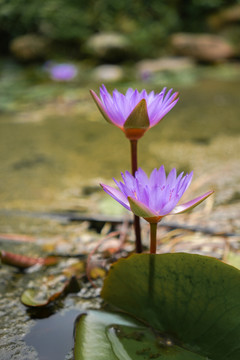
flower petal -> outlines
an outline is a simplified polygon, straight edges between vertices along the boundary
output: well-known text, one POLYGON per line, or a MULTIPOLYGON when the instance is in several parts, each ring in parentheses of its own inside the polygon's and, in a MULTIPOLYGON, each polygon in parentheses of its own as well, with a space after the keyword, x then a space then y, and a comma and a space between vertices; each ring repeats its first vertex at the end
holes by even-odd
POLYGON ((149 181, 148 177, 144 171, 140 168, 139 167, 135 174, 135 178, 139 184, 140 183, 143 186, 148 185, 149 181))
POLYGON ((109 94, 102 94, 102 102, 105 107, 107 113, 109 117, 115 125, 121 128, 123 126, 125 119, 122 112, 120 111, 119 110, 118 105, 112 98, 109 94))
POLYGON ((93 90, 90 90, 90 93, 93 99, 101 113, 107 122, 111 123, 112 124, 116 125, 114 121, 110 118, 106 110, 104 105, 103 105, 101 101, 97 95, 93 90))
POLYGON ((165 106, 165 105, 157 112, 155 114, 151 119, 151 123, 150 128, 154 126, 163 119, 168 112, 175 106, 179 99, 178 97, 176 100, 171 103, 169 104, 171 105, 165 106))
POLYGON ((117 201, 123 206, 127 209, 130 210, 131 210, 127 199, 122 192, 110 186, 102 184, 100 184, 104 191, 107 193, 113 198, 117 201))
POLYGON ((176 173, 176 168, 173 168, 169 173, 167 178, 167 182, 169 186, 169 188, 171 188, 175 185, 176 181, 177 171, 176 173))
POLYGON ((209 191, 203 195, 196 198, 188 202, 177 206, 172 210, 170 214, 176 214, 183 213, 193 208, 199 204, 212 194, 215 192, 213 191, 209 191))

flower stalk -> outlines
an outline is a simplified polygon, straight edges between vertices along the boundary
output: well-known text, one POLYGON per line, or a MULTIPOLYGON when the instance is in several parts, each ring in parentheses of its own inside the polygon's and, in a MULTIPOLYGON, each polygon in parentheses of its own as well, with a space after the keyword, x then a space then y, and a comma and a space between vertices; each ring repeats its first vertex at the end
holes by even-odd
POLYGON ((130 140, 131 148, 131 161, 132 175, 135 176, 135 172, 136 172, 138 167, 137 150, 138 140, 130 140))
MULTIPOLYGON (((135 239, 135 243, 136 253, 141 253, 142 251, 141 231, 140 219, 139 216, 138 216, 134 214, 134 221, 135 239)), ((131 148, 131 159, 132 175, 135 176, 135 172, 137 171, 138 165, 137 152, 137 148, 138 140, 130 140, 131 148)))
POLYGON ((156 254, 157 235, 157 223, 150 223, 150 253, 152 254, 156 254))

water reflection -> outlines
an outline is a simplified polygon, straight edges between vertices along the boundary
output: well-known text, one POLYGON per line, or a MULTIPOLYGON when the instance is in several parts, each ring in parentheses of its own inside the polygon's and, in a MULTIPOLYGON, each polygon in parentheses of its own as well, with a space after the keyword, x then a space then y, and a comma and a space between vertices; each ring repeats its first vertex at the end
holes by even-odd
POLYGON ((73 309, 68 311, 60 312, 54 314, 49 317, 41 319, 38 319, 35 325, 31 330, 30 333, 25 336, 25 340, 26 344, 35 348, 38 354, 40 360, 64 360, 67 354, 72 350, 74 343, 73 333, 74 331, 74 324, 75 320, 80 313, 80 311, 76 309, 73 309))

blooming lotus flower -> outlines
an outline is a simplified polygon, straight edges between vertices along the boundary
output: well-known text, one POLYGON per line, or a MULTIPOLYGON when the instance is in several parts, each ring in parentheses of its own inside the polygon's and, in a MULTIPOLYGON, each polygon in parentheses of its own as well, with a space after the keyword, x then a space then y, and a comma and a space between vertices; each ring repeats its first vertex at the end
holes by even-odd
POLYGON ((178 205, 179 201, 191 183, 193 172, 184 176, 183 177, 183 172, 177 176, 176 169, 172 169, 167 177, 163 165, 158 169, 154 169, 149 178, 140 167, 133 177, 127 170, 122 176, 123 182, 114 180, 118 187, 118 190, 108 185, 100 184, 106 193, 107 193, 127 209, 132 211, 136 215, 142 217, 150 223, 157 223, 166 215, 182 213, 193 208, 204 200, 214 192, 210 191, 184 204, 178 205))
POLYGON ((172 89, 166 93, 166 86, 161 92, 156 95, 153 90, 148 94, 145 89, 140 92, 131 88, 128 89, 125 95, 114 89, 112 96, 107 90, 103 84, 100 88, 100 99, 93 90, 89 90, 94 100, 100 111, 106 120, 120 128, 125 134, 128 139, 133 140, 137 140, 150 128, 154 126, 174 107, 178 100, 178 92, 172 93, 172 89))

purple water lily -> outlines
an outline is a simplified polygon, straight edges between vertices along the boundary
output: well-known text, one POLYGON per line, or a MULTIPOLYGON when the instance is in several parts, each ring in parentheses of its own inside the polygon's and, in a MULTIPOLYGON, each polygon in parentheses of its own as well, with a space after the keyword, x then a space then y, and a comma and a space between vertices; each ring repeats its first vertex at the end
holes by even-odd
POLYGON ((100 99, 93 90, 89 90, 94 100, 100 111, 106 120, 123 130, 127 138, 137 140, 145 133, 145 131, 154 126, 174 107, 178 100, 178 93, 176 92, 172 93, 172 88, 166 94, 166 86, 161 92, 156 94, 152 91, 148 94, 145 89, 140 92, 131 88, 128 89, 125 95, 114 89, 112 96, 107 90, 103 84, 100 90, 100 99))
POLYGON ((55 64, 50 62, 46 65, 46 69, 50 74, 51 78, 55 81, 69 81, 75 78, 78 72, 77 68, 75 65, 67 63, 55 64))
MULTIPOLYGON (((104 117, 108 122, 115 125, 121 129, 130 141, 131 149, 131 162, 132 174, 134 175, 138 167, 137 152, 137 147, 138 141, 148 129, 154 126, 174 107, 178 100, 178 93, 176 92, 172 93, 172 89, 168 91, 164 87, 160 93, 156 93, 152 90, 149 94, 145 89, 140 92, 131 88, 129 88, 125 94, 120 93, 119 91, 115 89, 112 94, 109 93, 104 85, 100 88, 100 99, 93 90, 89 90, 97 106, 104 117)), ((142 252, 140 224, 138 216, 134 215, 134 225, 136 237, 136 252, 142 252)))
POLYGON ((133 177, 127 170, 122 176, 123 182, 114 180, 118 187, 117 189, 107 185, 101 184, 102 188, 106 192, 127 209, 132 211, 136 215, 144 218, 151 223, 157 223, 165 216, 169 214, 177 214, 182 213, 194 207, 200 203, 214 192, 210 191, 184 204, 178 205, 179 201, 191 183, 193 172, 184 176, 183 177, 183 172, 177 176, 176 169, 172 169, 167 177, 163 165, 158 169, 154 169, 149 178, 140 167, 133 177))
POLYGON ((191 183, 193 172, 184 176, 183 177, 183 172, 177 176, 176 169, 172 169, 167 177, 163 165, 158 169, 154 169, 149 178, 144 171, 140 168, 135 172, 135 176, 131 175, 127 170, 122 176, 123 182, 114 180, 118 187, 117 189, 107 185, 101 184, 102 188, 106 192, 127 209, 132 211, 137 216, 142 217, 150 223, 150 253, 156 253, 156 243, 157 223, 165 216, 169 214, 177 214, 182 213, 196 206, 213 193, 213 191, 210 191, 184 204, 178 205, 180 199, 191 183))

